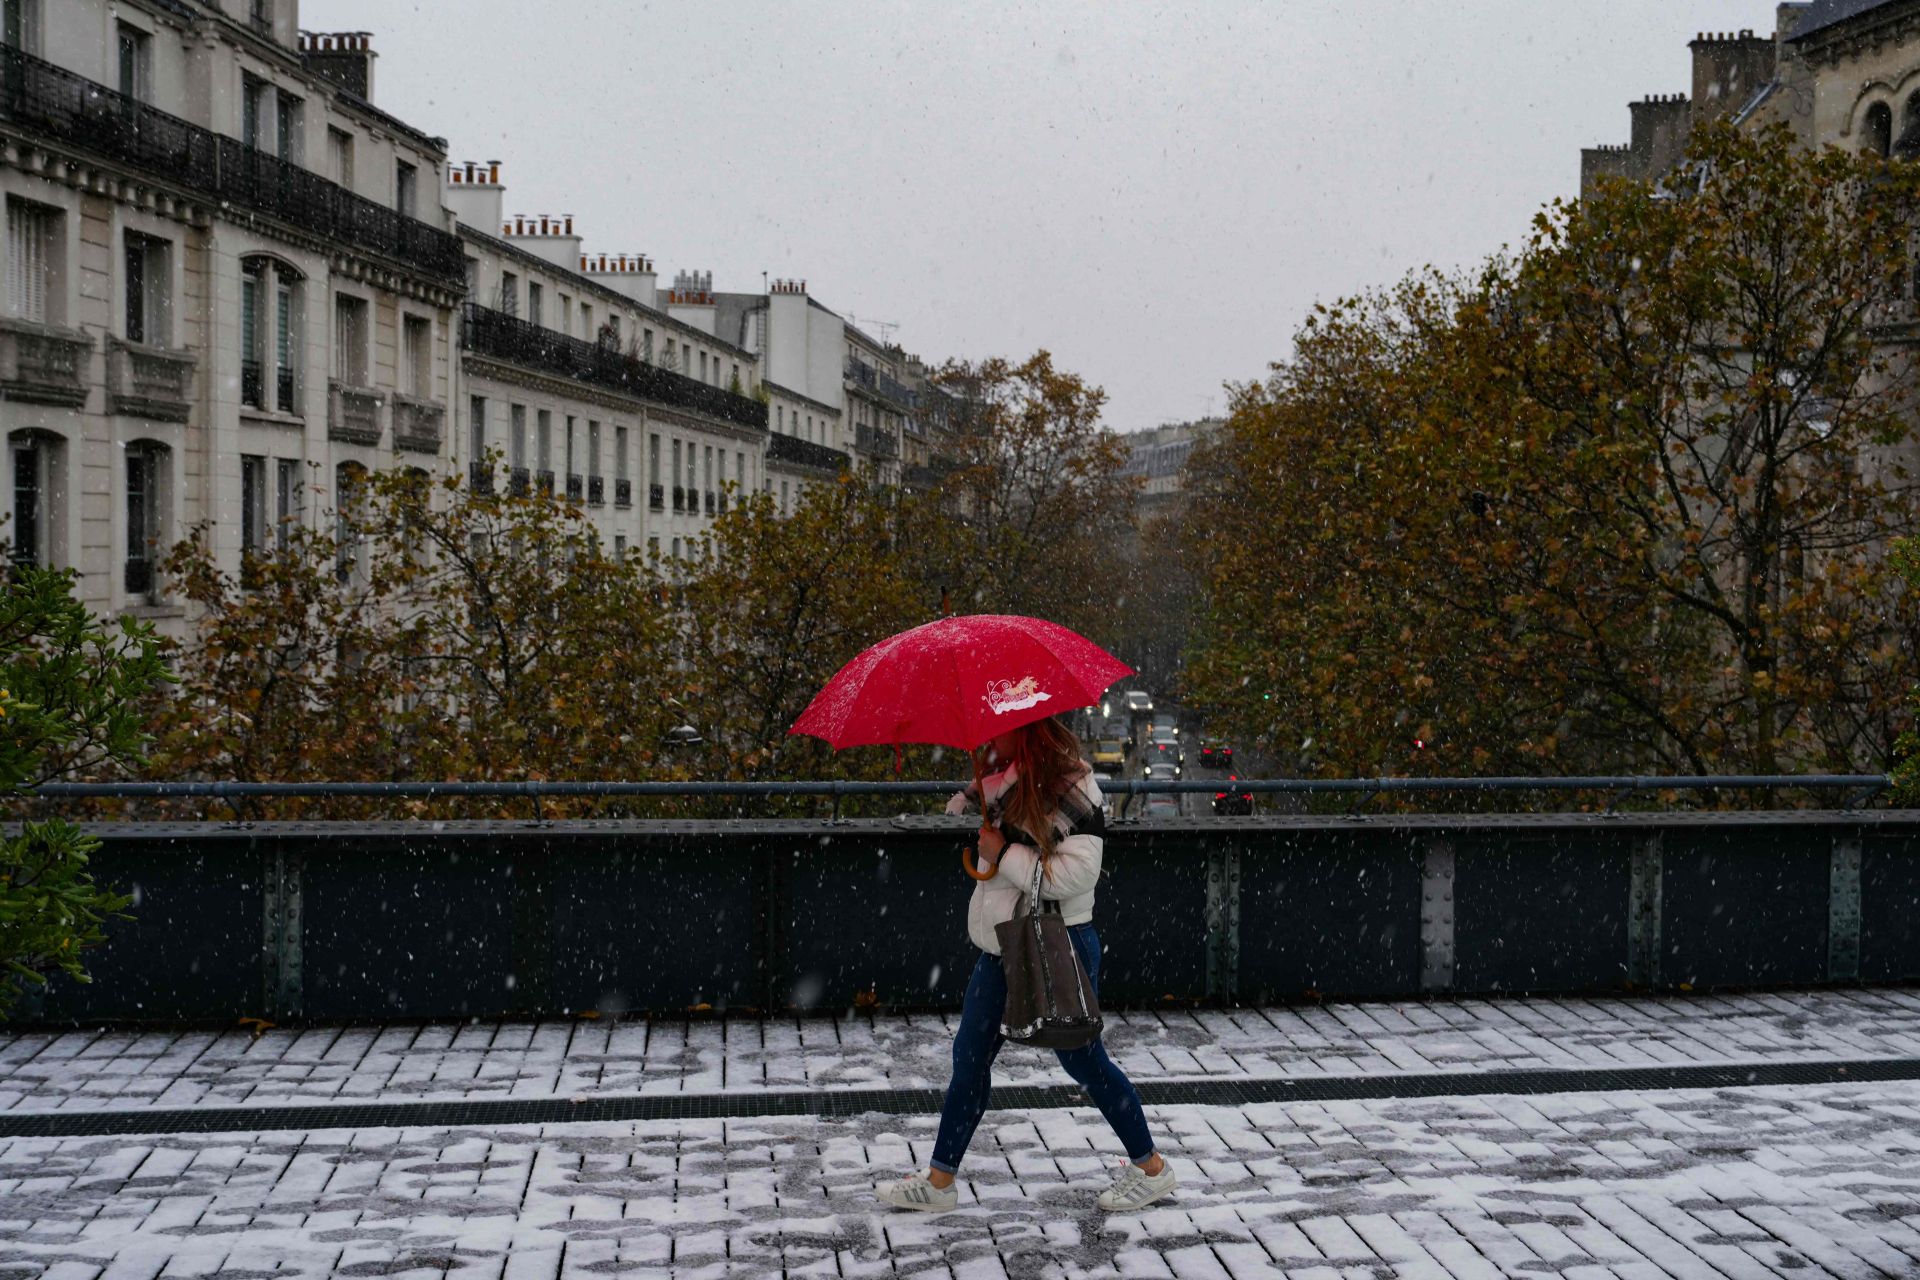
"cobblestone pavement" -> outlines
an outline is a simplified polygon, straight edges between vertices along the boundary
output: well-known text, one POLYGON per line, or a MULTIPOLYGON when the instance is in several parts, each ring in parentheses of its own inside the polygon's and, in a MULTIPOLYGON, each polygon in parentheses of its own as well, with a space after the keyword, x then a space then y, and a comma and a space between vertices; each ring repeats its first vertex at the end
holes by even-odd
POLYGON ((1314 1280, 1526 1276, 1759 1280, 1920 1275, 1920 1085, 1906 1083, 1219 1107, 1150 1107, 1150 1124, 1183 1181, 1176 1197, 1135 1216, 1102 1215, 1093 1198, 1115 1167, 1117 1143, 1093 1110, 990 1113, 963 1168, 959 1211, 932 1217, 881 1210, 871 1183, 925 1162, 936 1119, 879 1115, 416 1130, 381 1129, 0 1142, 0 1276, 11 1280, 217 1276, 227 1280, 330 1275, 597 1276, 1310 1277, 1314 1280))
MULTIPOLYGON (((810 1089, 944 1087, 952 1026, 941 1016, 793 1020, 599 1020, 273 1029, 256 1038, 249 1031, 0 1033, 0 1112, 503 1098, 810 1089)), ((1135 1080, 1346 1075, 1920 1056, 1920 993, 1894 989, 1708 996, 1335 1004, 1318 1007, 1115 1015, 1106 1036, 1109 1050, 1135 1080)), ((1008 1083, 1050 1083, 1062 1079, 1050 1059, 1007 1060, 999 1078, 1008 1083)))

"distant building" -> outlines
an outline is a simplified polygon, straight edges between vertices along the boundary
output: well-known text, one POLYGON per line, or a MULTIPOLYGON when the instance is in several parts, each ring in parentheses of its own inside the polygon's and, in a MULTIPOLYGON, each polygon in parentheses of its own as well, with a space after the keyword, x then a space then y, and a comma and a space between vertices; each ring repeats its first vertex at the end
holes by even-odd
POLYGON ((1122 471, 1123 476, 1140 478, 1144 483, 1137 499, 1136 510, 1142 521, 1183 513, 1185 504, 1185 468, 1195 445, 1225 424, 1222 418, 1207 418, 1190 422, 1169 424, 1124 436, 1130 455, 1122 471))

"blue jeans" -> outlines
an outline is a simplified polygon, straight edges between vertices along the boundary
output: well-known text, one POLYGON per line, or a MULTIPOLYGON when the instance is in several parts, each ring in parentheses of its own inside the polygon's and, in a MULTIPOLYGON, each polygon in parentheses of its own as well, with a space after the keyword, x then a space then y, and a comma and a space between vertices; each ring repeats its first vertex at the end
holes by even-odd
MULTIPOLYGON (((961 1021, 953 1042, 953 1071, 930 1165, 952 1175, 958 1166, 986 1109, 992 1064, 1006 1039, 999 1032, 1007 994, 1006 976, 1000 956, 981 953, 965 994, 961 1021)), ((1137 1091, 1097 1039, 1080 1049, 1055 1051, 1064 1069, 1088 1092, 1136 1164, 1149 1161, 1154 1149, 1137 1091)), ((1068 933, 1097 994, 1101 947, 1092 924, 1071 925, 1068 933)))

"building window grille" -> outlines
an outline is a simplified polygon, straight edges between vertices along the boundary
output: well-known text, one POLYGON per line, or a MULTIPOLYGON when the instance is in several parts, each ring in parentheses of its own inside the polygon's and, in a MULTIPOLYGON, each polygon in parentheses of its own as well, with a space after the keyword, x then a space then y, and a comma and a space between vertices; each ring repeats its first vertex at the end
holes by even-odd
POLYGON ((397 161, 395 173, 395 210, 405 217, 416 217, 417 199, 417 171, 414 165, 403 161, 397 161))
POLYGON ((335 318, 335 376, 344 384, 357 387, 367 385, 367 303, 363 299, 343 294, 336 295, 335 318))
POLYGON ((151 37, 144 31, 122 22, 117 24, 118 90, 125 97, 144 104, 151 101, 151 37))
POLYGON ((29 432, 18 432, 10 438, 12 469, 12 515, 4 530, 9 542, 12 563, 17 566, 47 567, 50 563, 50 476, 54 450, 47 437, 29 432))
POLYGON ((125 335, 128 342, 164 347, 168 341, 168 278, 169 242, 129 231, 124 243, 125 335))
POLYGON ((143 441, 129 445, 125 451, 126 551, 124 566, 124 590, 127 595, 152 601, 157 591, 155 561, 163 536, 163 489, 167 448, 155 442, 143 441))

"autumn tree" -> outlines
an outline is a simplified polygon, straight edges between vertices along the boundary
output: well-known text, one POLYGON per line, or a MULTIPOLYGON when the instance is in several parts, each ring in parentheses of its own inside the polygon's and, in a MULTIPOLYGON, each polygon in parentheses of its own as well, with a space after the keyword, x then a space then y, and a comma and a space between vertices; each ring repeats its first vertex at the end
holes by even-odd
POLYGON ((1913 666, 1911 606, 1886 564, 1888 541, 1914 527, 1909 456, 1915 372, 1896 336, 1908 319, 1904 251, 1920 185, 1913 169, 1836 151, 1799 151, 1783 135, 1704 131, 1675 194, 1624 183, 1543 213, 1521 254, 1462 281, 1415 278, 1389 294, 1328 308, 1305 328, 1292 360, 1239 398, 1226 439, 1199 464, 1217 490, 1244 477, 1253 500, 1202 534, 1212 597, 1196 682, 1245 732, 1314 745, 1302 765, 1331 772, 1648 769, 1701 772, 1884 768, 1901 724, 1913 666))
POLYGON ((914 528, 908 548, 924 577, 944 587, 957 612, 1006 612, 1046 617, 1098 638, 1112 630, 1115 592, 1110 582, 1113 556, 1129 527, 1135 482, 1120 474, 1127 458, 1124 444, 1100 422, 1106 393, 1058 367, 1044 349, 1018 365, 999 358, 947 366, 937 379, 958 392, 964 408, 953 432, 956 464, 934 492, 932 512, 914 528))

